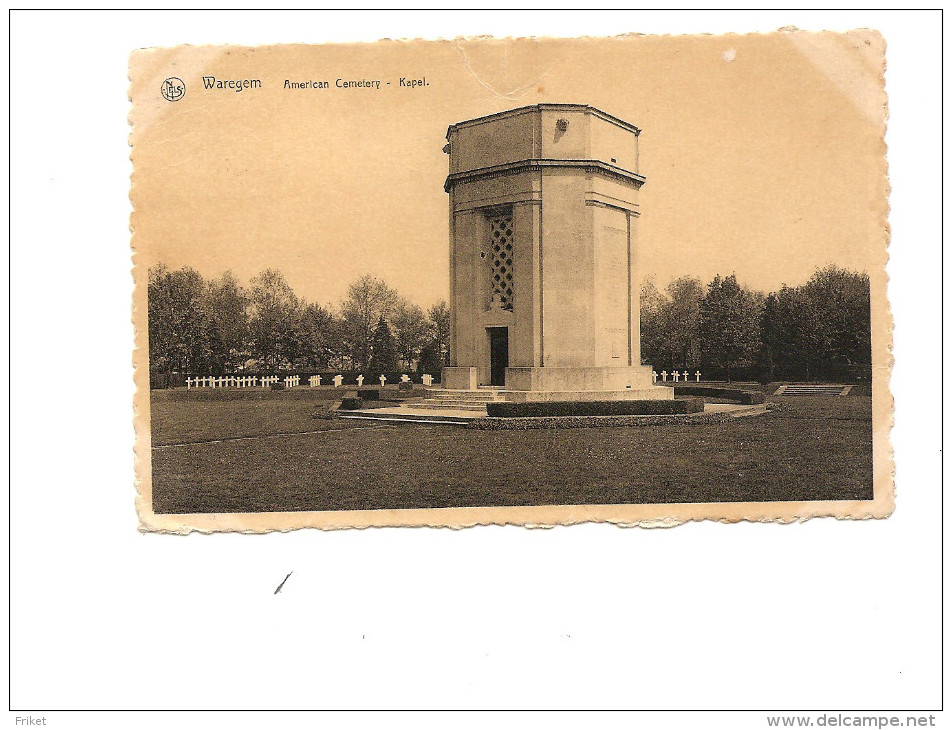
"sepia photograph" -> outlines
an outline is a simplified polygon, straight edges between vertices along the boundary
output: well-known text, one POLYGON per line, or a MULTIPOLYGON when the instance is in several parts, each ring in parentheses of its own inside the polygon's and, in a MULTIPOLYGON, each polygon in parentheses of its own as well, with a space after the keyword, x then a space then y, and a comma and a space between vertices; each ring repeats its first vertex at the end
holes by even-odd
POLYGON ((144 529, 206 529, 205 515, 229 515, 209 529, 355 525, 681 521, 702 518, 794 519, 807 516, 884 517, 891 511, 889 315, 885 298, 886 206, 884 45, 876 32, 810 33, 792 31, 760 35, 419 41, 348 45, 145 49, 131 56, 134 236, 137 289, 140 512, 144 529))

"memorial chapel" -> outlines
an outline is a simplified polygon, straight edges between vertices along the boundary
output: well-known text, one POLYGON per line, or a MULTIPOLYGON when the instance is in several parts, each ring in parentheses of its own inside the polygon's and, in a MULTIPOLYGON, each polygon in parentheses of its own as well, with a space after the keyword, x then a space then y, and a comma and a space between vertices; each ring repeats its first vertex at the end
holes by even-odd
POLYGON ((672 398, 672 389, 652 387, 651 368, 640 363, 638 252, 639 191, 646 181, 639 171, 639 127, 584 104, 536 104, 453 124, 446 133, 449 173, 444 186, 449 198, 451 361, 443 373, 443 388, 465 390, 491 386, 501 389, 509 400, 527 401, 672 398))

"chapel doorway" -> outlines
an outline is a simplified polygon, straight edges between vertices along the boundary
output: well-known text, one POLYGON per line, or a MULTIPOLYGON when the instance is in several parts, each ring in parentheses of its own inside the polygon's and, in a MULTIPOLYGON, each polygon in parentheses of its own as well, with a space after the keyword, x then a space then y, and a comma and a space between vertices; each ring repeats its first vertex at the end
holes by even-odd
POLYGON ((490 340, 490 385, 500 387, 505 386, 505 371, 509 364, 508 331, 508 327, 489 327, 488 329, 490 340))

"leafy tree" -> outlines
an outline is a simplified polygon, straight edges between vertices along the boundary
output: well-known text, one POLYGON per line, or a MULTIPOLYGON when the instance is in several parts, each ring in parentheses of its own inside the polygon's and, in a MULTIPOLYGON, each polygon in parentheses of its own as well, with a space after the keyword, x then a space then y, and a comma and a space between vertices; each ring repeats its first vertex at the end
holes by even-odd
POLYGON ((205 293, 206 307, 208 315, 208 364, 210 371, 220 373, 234 370, 241 366, 247 358, 247 343, 249 334, 248 295, 231 272, 227 271, 217 279, 208 282, 205 293))
POLYGON ((781 348, 786 345, 785 332, 785 320, 779 294, 770 293, 766 298, 761 320, 761 367, 769 382, 775 380, 778 364, 783 361, 780 355, 781 348))
POLYGON ((699 307, 702 364, 707 368, 727 373, 728 377, 743 371, 749 371, 756 364, 760 346, 760 328, 763 296, 739 286, 734 274, 722 279, 719 275, 708 285, 708 290, 699 307))
POLYGON ((694 369, 700 365, 700 307, 704 294, 700 280, 692 277, 681 277, 667 286, 668 301, 663 309, 663 339, 667 362, 676 367, 694 369))
POLYGON ((385 319, 389 317, 397 305, 399 298, 398 294, 384 282, 369 275, 363 275, 349 286, 347 297, 341 305, 341 311, 344 324, 344 331, 352 363, 356 368, 363 369, 368 367, 372 351, 375 328, 380 319, 385 319))
POLYGON ((761 360, 763 373, 769 381, 778 376, 806 376, 809 380, 825 350, 825 336, 821 319, 812 301, 805 297, 801 288, 792 288, 785 285, 777 292, 772 293, 766 298, 761 320, 761 360))
POLYGON ((333 359, 339 355, 340 348, 335 339, 338 327, 334 317, 329 310, 317 304, 304 304, 297 322, 298 356, 300 364, 305 368, 318 369, 325 369, 333 359))
POLYGON ((433 339, 421 348, 418 366, 418 372, 430 373, 438 376, 445 364, 439 354, 437 344, 433 339))
POLYGON ((640 293, 640 313, 641 355, 643 364, 656 365, 666 361, 664 346, 663 308, 666 300, 658 290, 653 279, 649 277, 643 281, 640 293))
POLYGON ((868 275, 864 272, 854 272, 831 265, 817 270, 808 282, 801 288, 803 300, 808 303, 816 318, 816 326, 822 331, 822 349, 818 350, 820 361, 815 363, 815 368, 828 372, 867 370, 871 368, 870 319, 870 287, 868 275))
POLYGON ((443 366, 448 365, 450 360, 450 310, 445 300, 440 300, 428 309, 428 316, 431 327, 431 336, 438 356, 443 366))
POLYGON ((172 272, 163 263, 149 271, 148 296, 148 328, 150 355, 150 369, 165 373, 167 378, 174 372, 188 372, 203 360, 208 338, 204 294, 204 281, 199 273, 188 267, 172 272))
POLYGON ((328 354, 328 365, 344 370, 346 360, 350 351, 347 333, 347 325, 343 318, 333 313, 328 324, 325 342, 328 354))
POLYGON ((404 366, 408 371, 412 366, 413 361, 419 357, 421 349, 426 343, 429 335, 429 322, 420 307, 402 298, 396 307, 391 320, 396 332, 396 342, 397 350, 404 366))
POLYGON ((274 269, 267 269, 251 280, 250 348, 256 360, 267 369, 271 370, 286 366, 295 360, 300 350, 299 318, 301 313, 301 304, 282 274, 274 269))
POLYGON ((806 284, 795 288, 785 286, 767 298, 762 321, 762 358, 765 374, 772 379, 778 374, 790 377, 802 377, 808 380, 827 374, 834 376, 868 371, 871 362, 868 276, 864 273, 852 272, 832 266, 817 270, 806 284))
POLYGON ((689 368, 696 368, 700 362, 700 303, 704 295, 700 280, 692 277, 681 277, 669 284, 664 294, 659 293, 652 279, 645 280, 641 292, 642 360, 649 364, 689 368))
POLYGON ((382 372, 393 371, 397 369, 397 355, 396 344, 387 321, 382 317, 380 317, 373 331, 372 340, 372 350, 369 362, 369 370, 373 372, 382 372))

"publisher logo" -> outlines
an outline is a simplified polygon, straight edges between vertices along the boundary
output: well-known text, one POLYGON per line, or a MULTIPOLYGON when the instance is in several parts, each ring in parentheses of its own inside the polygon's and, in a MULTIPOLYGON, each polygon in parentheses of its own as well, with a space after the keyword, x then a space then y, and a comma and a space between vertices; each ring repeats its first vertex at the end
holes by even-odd
POLYGON ((172 102, 178 101, 185 96, 186 88, 184 83, 179 77, 169 77, 162 83, 161 90, 162 95, 167 101, 172 102))

